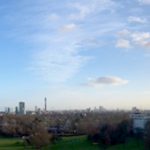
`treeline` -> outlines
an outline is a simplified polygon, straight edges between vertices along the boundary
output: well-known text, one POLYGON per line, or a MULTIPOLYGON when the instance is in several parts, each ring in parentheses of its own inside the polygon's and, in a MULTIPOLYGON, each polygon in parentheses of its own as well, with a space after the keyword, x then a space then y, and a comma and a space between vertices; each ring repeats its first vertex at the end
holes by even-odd
POLYGON ((87 135, 89 140, 94 143, 97 143, 105 148, 109 147, 108 146, 126 142, 128 138, 133 137, 137 138, 144 141, 146 147, 150 148, 150 123, 148 122, 145 129, 143 133, 140 132, 135 135, 133 131, 132 121, 130 118, 130 112, 120 111, 106 111, 102 112, 86 111, 66 111, 64 112, 52 112, 48 114, 36 115, 25 115, 21 116, 13 115, 6 115, 0 116, 0 136, 19 137, 24 137, 26 144, 30 144, 36 146, 34 147, 39 147, 43 146, 48 145, 52 143, 62 135, 87 135))
POLYGON ((119 123, 111 124, 111 122, 104 124, 99 128, 95 134, 92 134, 92 133, 88 135, 88 139, 93 142, 96 143, 97 143, 101 146, 105 148, 110 146, 111 145, 119 144, 121 143, 125 143, 129 137, 133 137, 132 122, 129 120, 124 120, 119 123))
POLYGON ((119 111, 107 111, 103 112, 81 111, 70 111, 72 112, 67 111, 62 113, 60 112, 54 112, 48 115, 46 119, 49 127, 56 127, 60 129, 61 129, 62 132, 68 133, 72 133, 77 135, 84 134, 88 134, 91 132, 96 132, 99 127, 100 126, 107 123, 107 122, 116 123, 129 118, 129 112, 119 111))
POLYGON ((65 112, 53 112, 46 115, 24 115, 20 116, 16 115, 6 115, 0 116, 0 133, 1 135, 10 136, 22 136, 30 134, 31 131, 34 126, 35 122, 39 124, 43 124, 44 128, 48 129, 53 132, 55 130, 56 135, 59 130, 59 134, 63 133, 82 134, 88 134, 97 132, 100 126, 101 126, 107 123, 115 124, 121 122, 122 120, 126 120, 129 119, 129 112, 117 111, 97 112, 76 111, 67 111, 65 112))

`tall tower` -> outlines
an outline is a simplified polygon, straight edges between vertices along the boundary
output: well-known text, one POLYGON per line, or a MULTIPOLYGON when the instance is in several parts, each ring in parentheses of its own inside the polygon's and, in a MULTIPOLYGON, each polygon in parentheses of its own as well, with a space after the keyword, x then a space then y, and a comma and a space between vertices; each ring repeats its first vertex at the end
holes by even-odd
POLYGON ((46 112, 47 110, 47 98, 45 96, 44 100, 45 106, 44 108, 46 112))

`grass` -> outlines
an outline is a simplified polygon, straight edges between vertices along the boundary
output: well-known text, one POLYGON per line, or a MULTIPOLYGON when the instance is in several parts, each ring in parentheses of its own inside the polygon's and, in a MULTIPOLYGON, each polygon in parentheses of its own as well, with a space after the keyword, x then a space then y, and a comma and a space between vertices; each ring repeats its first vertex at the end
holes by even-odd
MULTIPOLYGON (((64 139, 60 141, 51 147, 52 149, 53 150, 101 150, 103 149, 98 146, 98 145, 90 143, 91 142, 87 141, 85 136, 82 136, 78 137, 72 137, 62 138, 64 139)), ((121 144, 107 148, 107 150, 144 150, 144 146, 142 142, 140 141, 135 140, 137 139, 129 139, 127 143, 125 144, 121 144)))
POLYGON ((111 147, 107 150, 144 150, 144 146, 143 142, 135 139, 129 139, 127 143, 125 144, 121 144, 114 146, 111 147))
POLYGON ((23 143, 18 139, 12 138, 0 138, 0 150, 22 150, 23 146, 23 143))
MULTIPOLYGON (((78 137, 65 137, 61 140, 56 143, 52 145, 48 148, 42 149, 45 150, 79 150, 103 150, 97 144, 93 144, 88 141, 87 140, 85 136, 80 136, 78 137)), ((25 150, 24 145, 21 139, 13 138, 0 138, 0 150, 25 150)), ((144 150, 144 146, 142 142, 135 139, 129 139, 127 143, 125 144, 121 144, 107 148, 107 150, 144 150)), ((34 150, 30 147, 28 147, 27 150, 34 150)))
POLYGON ((99 149, 98 145, 94 145, 91 143, 87 141, 85 136, 82 136, 78 137, 68 137, 64 138, 60 141, 54 145, 51 146, 52 150, 99 150, 99 149))
MULTIPOLYGON (((17 138, 2 138, 1 136, 0 141, 0 150, 22 150, 26 149, 24 148, 24 144, 22 140, 17 138)), ((30 146, 28 149, 29 150, 31 150, 30 146)))

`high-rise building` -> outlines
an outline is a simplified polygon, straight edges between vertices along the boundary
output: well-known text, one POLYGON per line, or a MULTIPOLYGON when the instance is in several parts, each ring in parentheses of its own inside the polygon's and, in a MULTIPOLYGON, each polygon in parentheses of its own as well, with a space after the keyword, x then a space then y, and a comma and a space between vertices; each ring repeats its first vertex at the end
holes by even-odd
POLYGON ((24 115, 25 113, 25 103, 23 102, 19 102, 19 113, 20 115, 24 115))
POLYGON ((17 115, 19 112, 17 105, 15 108, 15 114, 17 115))

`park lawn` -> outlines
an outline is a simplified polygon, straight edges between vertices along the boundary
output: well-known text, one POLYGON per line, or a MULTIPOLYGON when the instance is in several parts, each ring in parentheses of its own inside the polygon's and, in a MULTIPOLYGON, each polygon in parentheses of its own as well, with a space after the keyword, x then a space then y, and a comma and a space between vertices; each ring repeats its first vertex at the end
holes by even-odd
MULTIPOLYGON (((0 137, 0 150, 24 150, 24 145, 22 140, 17 138, 4 138, 0 137)), ((31 150, 30 146, 28 149, 31 150)))
POLYGON ((14 149, 18 150, 22 150, 23 146, 23 144, 20 139, 12 138, 0 138, 0 150, 11 150, 9 149, 16 150, 14 149))
POLYGON ((79 136, 75 137, 65 137, 61 140, 55 144, 53 146, 52 144, 51 150, 99 150, 99 149, 98 145, 94 145, 88 141, 87 141, 85 136, 79 136))
MULTIPOLYGON (((45 148, 42 150, 103 150, 97 144, 93 144, 87 140, 86 136, 77 136, 75 137, 65 137, 60 140, 54 144, 50 145, 49 148, 45 148)), ((22 140, 17 138, 0 138, 0 150, 25 150, 24 145, 22 140)), ((107 148, 107 150, 144 150, 144 146, 142 142, 135 139, 129 139, 127 143, 125 144, 121 144, 113 146, 107 148)), ((27 147, 28 150, 34 150, 30 147, 27 147)))
MULTIPOLYGON (((99 145, 93 144, 88 141, 87 140, 86 136, 81 136, 77 137, 68 137, 64 138, 60 141, 54 145, 52 145, 51 150, 101 150, 103 149, 98 146, 99 145)), ((107 150, 144 150, 144 144, 140 141, 135 140, 137 139, 129 139, 127 143, 125 144, 121 144, 113 146, 107 148, 107 150)))

